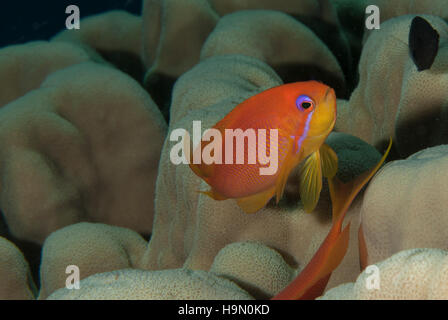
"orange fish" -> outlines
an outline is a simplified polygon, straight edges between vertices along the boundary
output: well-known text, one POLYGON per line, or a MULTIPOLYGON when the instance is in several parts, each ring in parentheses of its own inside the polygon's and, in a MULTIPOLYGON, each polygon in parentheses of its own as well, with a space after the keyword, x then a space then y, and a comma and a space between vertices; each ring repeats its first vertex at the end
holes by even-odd
POLYGON ((264 207, 275 194, 277 203, 282 196, 287 179, 293 169, 300 164, 299 176, 300 182, 299 192, 305 211, 311 212, 317 204, 322 187, 322 177, 332 178, 337 172, 337 155, 324 141, 332 130, 336 120, 336 97, 333 89, 317 81, 307 81, 281 85, 262 92, 246 100, 238 105, 212 128, 215 134, 204 141, 204 137, 199 145, 193 150, 197 155, 207 150, 216 162, 193 162, 190 156, 190 166, 194 173, 204 180, 212 188, 204 193, 216 200, 235 199, 240 207, 247 213, 253 213, 264 207))

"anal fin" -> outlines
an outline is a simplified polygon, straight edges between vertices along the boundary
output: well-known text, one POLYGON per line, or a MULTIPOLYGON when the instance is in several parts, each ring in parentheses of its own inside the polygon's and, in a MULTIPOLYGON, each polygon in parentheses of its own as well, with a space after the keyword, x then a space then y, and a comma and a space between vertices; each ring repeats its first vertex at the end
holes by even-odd
POLYGON ((198 192, 206 195, 215 200, 219 201, 223 200, 227 200, 228 198, 216 192, 212 189, 208 191, 198 191, 198 192))
POLYGON ((238 204, 245 213, 254 213, 263 208, 273 196, 275 192, 275 187, 274 187, 264 191, 251 196, 236 199, 238 204))
POLYGON ((332 178, 336 175, 338 168, 338 159, 337 155, 333 149, 328 145, 327 144, 323 144, 320 148, 319 150, 321 157, 322 173, 324 177, 328 178, 332 178))

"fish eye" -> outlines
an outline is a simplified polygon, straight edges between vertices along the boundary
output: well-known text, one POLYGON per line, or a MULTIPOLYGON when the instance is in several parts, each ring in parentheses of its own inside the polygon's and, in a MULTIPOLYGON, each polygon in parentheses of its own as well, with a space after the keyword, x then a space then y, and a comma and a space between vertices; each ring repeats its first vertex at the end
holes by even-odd
POLYGON ((306 95, 302 95, 298 97, 296 101, 296 105, 299 109, 303 110, 312 109, 314 106, 314 101, 308 96, 306 95))

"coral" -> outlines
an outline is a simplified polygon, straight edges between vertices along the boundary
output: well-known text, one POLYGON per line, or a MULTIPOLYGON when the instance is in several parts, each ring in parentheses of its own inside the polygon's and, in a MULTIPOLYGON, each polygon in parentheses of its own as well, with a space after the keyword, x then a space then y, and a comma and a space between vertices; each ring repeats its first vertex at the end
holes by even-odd
POLYGON ((360 274, 355 283, 344 284, 327 291, 325 295, 319 298, 323 300, 379 300, 384 299, 405 300, 423 300, 448 299, 448 255, 447 251, 438 249, 413 249, 402 251, 375 265, 378 269, 374 272, 367 270, 360 274), (380 287, 374 287, 375 283, 380 287), (373 279, 376 275, 379 278, 373 279))
POLYGON ((144 69, 143 62, 141 58, 142 42, 142 18, 139 16, 135 16, 125 11, 116 10, 107 12, 97 15, 91 16, 81 20, 82 28, 62 31, 52 38, 53 43, 66 42, 74 44, 88 52, 92 60, 102 63, 111 64, 130 75, 139 82, 141 81, 144 73, 144 69))
MULTIPOLYGON (((313 31, 313 33, 323 40, 332 52, 337 55, 343 68, 348 76, 351 70, 352 56, 347 37, 341 30, 338 15, 332 1, 326 0, 282 0, 278 1, 262 0, 251 0, 247 1, 229 0, 210 0, 212 6, 223 17, 231 13, 240 11, 255 12, 258 10, 268 10, 278 12, 282 12, 304 24, 313 31)), ((287 34, 278 33, 277 37, 273 37, 271 31, 265 29, 266 23, 261 23, 253 27, 259 31, 265 30, 267 31, 261 34, 257 34, 257 39, 263 42, 278 54, 285 54, 287 50, 282 51, 285 45, 289 49, 289 42, 287 35, 290 31, 294 34, 304 32, 299 30, 284 30, 287 34), (266 37, 270 38, 266 42, 266 37)), ((308 43, 301 41, 301 45, 302 49, 307 47, 308 43)), ((295 72, 296 75, 303 75, 303 69, 299 72, 295 72)), ((287 24, 285 19, 283 26, 287 24)), ((244 24, 241 20, 238 24, 244 24)), ((316 58, 314 62, 319 61, 316 58)))
MULTIPOLYGON (((446 107, 447 67, 448 12, 444 1, 324 0, 144 0, 142 15, 135 16, 124 11, 111 11, 82 19, 80 30, 63 30, 50 40, 0 48, 0 206, 2 217, 0 234, 15 240, 15 245, 0 237, 0 299, 139 299, 264 299, 278 296, 305 269, 332 227, 329 185, 324 183, 319 203, 312 214, 305 214, 299 198, 297 170, 292 172, 280 203, 271 202, 255 215, 245 215, 233 200, 216 201, 198 192, 210 189, 186 164, 176 165, 170 160, 177 137, 171 135, 178 127, 191 132, 193 121, 201 120, 202 131, 213 126, 238 104, 264 90, 292 81, 321 80, 335 89, 339 100, 336 130, 326 141, 338 154, 338 178, 345 182, 361 175, 379 161, 381 146, 393 136, 396 160, 383 167, 363 193, 351 205, 343 224, 351 223, 349 246, 344 259, 332 274, 323 299, 447 299, 446 244, 446 205, 448 144, 446 107), (430 67, 418 70, 414 48, 408 43, 411 21, 418 15, 432 26, 432 35, 430 67), (26 259, 18 248, 24 240, 43 246, 39 291, 35 288, 26 259), (380 6, 381 30, 365 30, 365 6, 372 4, 380 6), (365 285, 370 275, 367 270, 361 273, 359 263, 376 264, 380 271, 381 290, 368 290, 365 285), (64 289, 69 264, 80 268, 81 290, 64 289), (152 233, 149 243, 143 238, 152 233), (358 84, 355 69, 359 70, 358 84)), ((414 27, 411 36, 424 44, 425 39, 414 27)), ((330 185, 333 203, 338 208, 333 181, 330 185)), ((330 257, 329 250, 318 257, 330 257)), ((348 190, 340 187, 339 196, 348 190)))
POLYGON ((175 0, 145 0, 143 6, 143 51, 142 55, 146 67, 150 69, 146 79, 155 74, 159 74, 176 78, 196 64, 199 60, 199 56, 202 45, 206 38, 214 27, 218 19, 216 12, 211 8, 207 0, 195 0, 191 1, 175 0))
POLYGON ((42 251, 42 260, 40 269, 41 287, 39 294, 39 299, 45 299, 50 294, 60 288, 65 287, 67 275, 66 270, 67 266, 74 265, 78 267, 80 272, 80 279, 84 279, 94 274, 130 268, 139 268, 140 260, 145 250, 147 243, 144 239, 135 232, 129 229, 95 223, 79 223, 68 226, 52 233, 45 241, 42 251))
POLYGON ((86 51, 74 45, 66 43, 51 43, 43 41, 38 41, 20 45, 16 45, 7 47, 0 50, 0 83, 5 84, 0 87, 0 108, 32 90, 38 88, 48 75, 56 71, 77 63, 89 61, 90 57, 86 51))
POLYGON ((0 236, 0 300, 10 299, 17 300, 27 300, 34 299, 36 289, 31 276, 28 264, 25 259, 22 253, 15 245, 4 238, 0 236))
POLYGON ((210 6, 207 0, 144 0, 143 5, 143 14, 142 58, 147 71, 144 78, 144 85, 160 108, 164 117, 168 120, 172 88, 177 78, 183 73, 195 65, 200 60, 200 51, 204 42, 217 23, 218 15, 210 6))
POLYGON ((337 60, 325 44, 306 26, 288 15, 278 11, 262 10, 251 10, 238 12, 227 15, 220 19, 216 27, 207 39, 201 51, 201 59, 224 54, 242 54, 253 57, 265 62, 273 68, 285 82, 308 80, 311 74, 321 77, 321 80, 340 91, 345 90, 345 82, 343 73, 337 60), (269 24, 263 23, 270 20, 269 24), (303 43, 308 43, 304 47, 303 43), (297 78, 299 74, 302 78, 297 78))
POLYGON ((132 299, 137 300, 141 299, 162 300, 172 299, 185 300, 252 300, 253 298, 240 288, 230 281, 226 280, 204 271, 183 269, 152 271, 126 269, 116 271, 98 274, 89 277, 81 281, 79 290, 70 290, 65 288, 58 290, 51 295, 48 299, 78 300, 76 299, 89 300, 132 299))
POLYGON ((380 160, 381 154, 376 150, 362 140, 354 136, 344 133, 338 132, 334 132, 327 138, 326 143, 337 153, 339 162, 337 176, 342 182, 347 182, 358 176, 366 170, 366 168, 371 168, 380 160))
POLYGON ((320 5, 325 1, 307 0, 296 1, 286 0, 275 1, 263 0, 248 0, 244 1, 232 0, 210 0, 212 7, 222 16, 226 15, 235 11, 259 9, 272 10, 284 12, 290 15, 300 16, 319 17, 321 14, 320 5))
POLYGON ((383 0, 362 0, 365 8, 368 5, 375 5, 379 7, 381 15, 381 21, 383 22, 395 17, 413 14, 413 15, 418 14, 435 15, 440 17, 444 19, 448 18, 448 9, 446 6, 446 2, 442 0, 418 1, 419 0, 397 0, 393 1, 383 0))
POLYGON ((86 46, 100 53, 107 52, 126 52, 131 53, 140 58, 142 43, 142 18, 139 16, 135 16, 125 11, 117 11, 109 11, 102 14, 91 16, 81 20, 82 28, 62 31, 53 37, 51 41, 58 42, 69 42, 74 43, 81 47, 86 46))
MULTIPOLYGON (((381 30, 371 34, 363 48, 359 67, 360 79, 359 84, 352 94, 348 103, 341 103, 335 130, 349 133, 359 137, 371 144, 379 146, 393 135, 396 147, 401 156, 407 156, 423 148, 448 142, 445 133, 446 121, 444 117, 447 96, 444 89, 448 81, 446 58, 448 52, 446 46, 441 46, 432 68, 419 73, 409 54, 408 39, 410 23, 415 16, 403 16, 386 21, 381 26, 381 30)), ((448 28, 445 22, 438 17, 423 15, 439 33, 441 42, 448 38, 448 28)))
POLYGON ((72 223, 88 220, 126 227, 148 234, 152 229, 153 195, 160 149, 165 135, 165 123, 149 95, 134 81, 122 73, 111 68, 92 63, 76 64, 52 74, 42 83, 41 87, 10 103, 1 109, 0 139, 1 147, 0 163, 2 187, 0 191, 1 208, 11 233, 18 238, 41 243, 49 233, 72 223))
POLYGON ((288 265, 280 254, 276 251, 256 242, 236 242, 228 245, 219 251, 212 264, 210 271, 220 276, 235 282, 258 299, 266 299, 272 297, 290 282, 293 278, 295 274, 295 270, 288 265))
POLYGON ((146 272, 132 269, 144 269, 141 259, 148 243, 136 233, 128 229, 101 224, 79 223, 61 229, 51 234, 46 240, 43 247, 41 270, 41 288, 38 299, 52 298, 61 299, 77 297, 87 299, 96 297, 101 298, 101 285, 110 284, 113 278, 120 276, 120 281, 112 285, 123 288, 113 293, 104 293, 106 299, 131 298, 161 299, 166 298, 178 299, 188 298, 187 294, 193 294, 193 298, 201 298, 232 299, 231 290, 234 290, 239 299, 252 298, 238 288, 237 284, 255 296, 267 298, 273 295, 290 281, 296 272, 288 266, 279 253, 259 243, 249 242, 231 244, 221 250, 215 258, 212 266, 208 272, 174 269, 146 272), (67 275, 65 271, 68 265, 75 265, 79 268, 82 290, 75 294, 70 293, 66 290, 57 290, 65 287, 67 275), (210 281, 217 281, 216 292, 209 296, 207 292, 213 288, 203 288, 204 292, 174 292, 186 281, 192 281, 199 286, 210 286, 210 281), (125 290, 130 290, 128 286, 137 286, 135 293, 129 296, 125 290), (136 275, 142 287, 132 282, 136 275), (141 290, 152 288, 145 295, 141 290), (175 281, 179 284, 174 287, 171 283, 175 281), (202 285, 199 280, 207 282, 202 285), (153 289, 163 287, 168 289, 153 289))
POLYGON ((415 154, 406 159, 388 163, 373 180, 366 191, 361 210, 361 219, 368 255, 368 264, 376 263, 400 251, 413 248, 436 248, 445 249, 448 240, 445 232, 448 225, 446 204, 448 185, 448 146, 445 145, 426 149, 415 154))

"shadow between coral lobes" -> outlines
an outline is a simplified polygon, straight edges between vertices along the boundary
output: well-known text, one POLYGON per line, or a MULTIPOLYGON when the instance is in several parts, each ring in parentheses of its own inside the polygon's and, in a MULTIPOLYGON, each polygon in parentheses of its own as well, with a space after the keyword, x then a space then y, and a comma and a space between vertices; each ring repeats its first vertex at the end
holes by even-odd
MULTIPOLYGON (((20 249, 29 265, 32 278, 37 287, 40 288, 40 280, 39 271, 41 260, 41 256, 42 246, 29 241, 20 240, 12 235, 11 234, 4 219, 3 212, 0 212, 0 236, 4 237, 16 245, 20 249)), ((144 239, 149 242, 152 234, 140 234, 144 239)))
POLYGON ((289 83, 303 81, 313 80, 320 81, 333 88, 336 94, 339 99, 348 99, 348 93, 346 87, 342 81, 342 79, 340 79, 329 72, 324 70, 317 65, 303 64, 281 64, 273 67, 276 72, 280 77, 284 83, 289 83))
POLYGON ((21 251, 24 255, 27 262, 28 262, 33 280, 37 287, 40 287, 39 270, 40 263, 41 259, 41 252, 42 246, 29 241, 20 240, 15 237, 10 233, 4 218, 3 212, 0 212, 0 236, 4 237, 16 245, 21 251))

